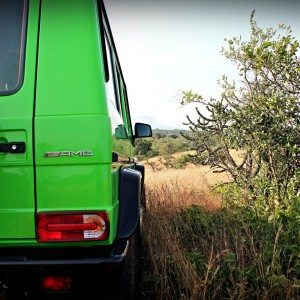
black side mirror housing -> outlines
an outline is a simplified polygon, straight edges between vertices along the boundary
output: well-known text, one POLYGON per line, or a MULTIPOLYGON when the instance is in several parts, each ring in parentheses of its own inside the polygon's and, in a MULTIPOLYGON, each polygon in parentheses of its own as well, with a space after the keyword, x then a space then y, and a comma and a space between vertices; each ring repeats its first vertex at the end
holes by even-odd
POLYGON ((151 137, 152 135, 152 129, 150 125, 143 123, 136 123, 134 127, 135 129, 134 139, 138 138, 151 137))

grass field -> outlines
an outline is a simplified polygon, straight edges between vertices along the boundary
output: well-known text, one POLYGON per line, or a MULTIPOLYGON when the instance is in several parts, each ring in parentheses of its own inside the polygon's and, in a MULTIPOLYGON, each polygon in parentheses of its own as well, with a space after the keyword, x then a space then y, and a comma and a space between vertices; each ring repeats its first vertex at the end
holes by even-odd
POLYGON ((186 208, 194 205, 203 207, 207 211, 213 212, 219 210, 221 206, 221 201, 220 197, 211 191, 211 186, 228 180, 228 176, 224 174, 215 174, 207 167, 189 167, 185 169, 168 169, 160 171, 153 171, 147 167, 146 178, 147 208, 145 232, 148 258, 145 261, 145 269, 147 270, 145 276, 145 298, 175 299, 173 297, 188 298, 192 298, 196 299, 201 293, 199 289, 201 285, 197 271, 186 255, 186 251, 182 247, 179 235, 181 233, 172 230, 173 222, 179 212, 186 208))
POLYGON ((144 256, 144 276, 143 287, 145 299, 300 299, 300 261, 299 256, 300 250, 299 235, 295 231, 299 227, 297 219, 291 212, 282 212, 278 219, 270 218, 271 214, 264 211, 264 207, 259 210, 252 210, 245 207, 234 209, 225 205, 219 194, 213 190, 212 186, 229 180, 226 174, 213 174, 208 167, 190 167, 183 169, 169 169, 161 171, 146 170, 146 186, 147 208, 143 230, 145 255, 144 256))
MULTIPOLYGON (((149 169, 146 170, 146 185, 150 194, 148 199, 153 198, 151 194, 155 191, 160 192, 160 197, 155 201, 161 201, 164 203, 172 202, 172 207, 183 207, 194 204, 200 205, 209 210, 215 209, 220 206, 220 198, 211 192, 211 186, 216 185, 229 179, 226 174, 213 174, 209 167, 203 166, 205 167, 200 167, 181 169, 169 169, 161 171, 152 171, 149 169)), ((149 203, 150 207, 155 203, 149 203)))

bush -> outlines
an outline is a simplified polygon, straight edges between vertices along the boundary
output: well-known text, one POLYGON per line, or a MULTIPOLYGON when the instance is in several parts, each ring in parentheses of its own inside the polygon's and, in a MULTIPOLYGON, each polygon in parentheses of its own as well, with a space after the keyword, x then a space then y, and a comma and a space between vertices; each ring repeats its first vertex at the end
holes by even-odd
MULTIPOLYGON (((272 298, 277 299, 296 298, 300 297, 300 203, 300 197, 296 197, 291 202, 287 203, 275 212, 259 200, 250 205, 243 205, 235 201, 225 202, 223 208, 217 210, 209 211, 198 205, 178 207, 174 204, 161 202, 157 199, 157 195, 166 202, 172 196, 172 192, 166 189, 162 189, 158 192, 148 188, 147 193, 150 206, 146 218, 147 245, 151 254, 149 258, 145 284, 146 288, 153 298, 164 299, 192 298, 207 299, 254 299, 272 298), (151 273, 151 285, 149 278, 151 273)), ((226 185, 227 196, 232 195, 237 199, 240 195, 235 186, 226 185)), ((173 195, 174 199, 183 196, 173 195)), ((223 194, 226 189, 222 187, 223 194)))
POLYGON ((290 194, 289 185, 293 182, 295 195, 300 191, 300 179, 297 174, 300 166, 300 139, 299 135, 300 127, 299 117, 300 113, 300 61, 299 57, 300 49, 299 43, 288 26, 281 25, 276 28, 260 28, 254 19, 254 12, 250 21, 251 34, 248 40, 237 37, 227 40, 227 46, 221 50, 225 57, 233 62, 240 77, 238 82, 231 81, 224 75, 220 81, 220 85, 223 90, 219 99, 204 100, 202 96, 189 91, 183 93, 182 103, 198 102, 197 119, 193 121, 189 116, 187 123, 193 133, 186 137, 198 144, 198 153, 205 154, 207 158, 206 163, 216 170, 227 172, 238 185, 249 192, 248 197, 254 200, 261 195, 271 201, 283 201, 290 194), (230 154, 232 149, 238 150, 243 159, 237 159, 230 154))
POLYGON ((152 138, 144 139, 137 139, 136 142, 135 153, 139 159, 147 159, 156 156, 169 156, 175 153, 187 151, 192 149, 193 145, 186 139, 184 137, 173 134, 171 130, 169 135, 159 133, 155 133, 152 138))

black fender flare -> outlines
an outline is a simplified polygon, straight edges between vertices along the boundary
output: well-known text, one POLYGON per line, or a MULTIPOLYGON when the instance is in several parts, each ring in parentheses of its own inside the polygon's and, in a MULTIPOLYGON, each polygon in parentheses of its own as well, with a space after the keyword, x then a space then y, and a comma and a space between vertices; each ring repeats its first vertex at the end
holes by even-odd
POLYGON ((146 209, 146 205, 145 190, 145 169, 144 165, 138 164, 136 164, 135 169, 140 172, 142 176, 141 187, 141 199, 140 199, 142 207, 145 209, 146 209))
POLYGON ((119 215, 117 233, 117 239, 128 239, 135 231, 140 220, 140 199, 142 184, 142 176, 141 172, 137 170, 124 168, 120 170, 119 187, 119 215))
POLYGON ((144 186, 145 173, 145 169, 144 165, 138 164, 136 164, 135 169, 141 173, 142 179, 142 189, 144 186))

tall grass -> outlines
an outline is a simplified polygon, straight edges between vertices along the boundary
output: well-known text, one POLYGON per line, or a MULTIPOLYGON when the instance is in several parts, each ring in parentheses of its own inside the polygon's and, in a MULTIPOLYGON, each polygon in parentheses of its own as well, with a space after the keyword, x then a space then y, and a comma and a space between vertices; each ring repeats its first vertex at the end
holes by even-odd
MULTIPOLYGON (((297 207, 282 209, 280 214, 275 215, 265 211, 265 207, 250 207, 234 205, 224 205, 218 195, 211 192, 205 179, 200 175, 199 170, 189 171, 172 170, 165 172, 153 172, 147 179, 147 212, 145 217, 144 234, 147 254, 144 260, 145 267, 144 286, 144 298, 168 299, 300 299, 300 238, 300 228, 297 207)), ((233 192, 232 197, 240 197, 233 192)))

